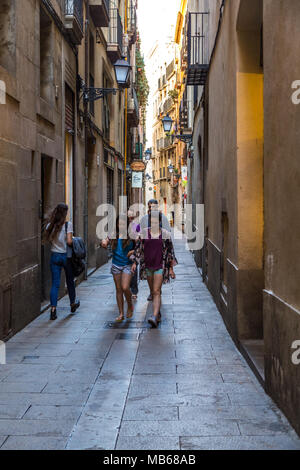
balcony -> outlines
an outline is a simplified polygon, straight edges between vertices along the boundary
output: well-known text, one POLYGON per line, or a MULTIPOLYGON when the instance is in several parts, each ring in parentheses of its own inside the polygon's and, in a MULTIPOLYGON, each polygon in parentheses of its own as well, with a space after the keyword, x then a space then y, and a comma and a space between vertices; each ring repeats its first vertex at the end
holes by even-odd
POLYGON ((123 49, 123 27, 118 8, 110 8, 109 12, 110 22, 108 30, 107 50, 107 54, 111 62, 114 63, 121 58, 123 49))
POLYGON ((173 145, 173 140, 171 136, 168 136, 164 138, 164 148, 167 148, 173 145))
POLYGON ((180 130, 183 130, 188 128, 188 101, 183 99, 180 105, 179 116, 179 126, 180 130))
POLYGON ((74 45, 80 45, 83 38, 83 0, 65 0, 65 19, 64 24, 70 38, 74 45))
POLYGON ((208 39, 209 13, 189 13, 188 22, 187 38, 188 40, 187 50, 188 54, 187 73, 187 85, 198 86, 205 85, 209 67, 209 50, 208 39))
POLYGON ((157 151, 160 151, 163 147, 164 149, 164 138, 161 138, 157 140, 157 151))
POLYGON ((163 108, 163 110, 165 114, 169 112, 174 105, 174 102, 172 98, 168 98, 164 103, 163 108))
POLYGON ((128 32, 127 30, 130 39, 130 43, 132 44, 136 42, 137 36, 137 0, 129 0, 128 9, 128 32))
POLYGON ((90 14, 94 23, 95 27, 108 27, 109 23, 109 0, 89 0, 90 12, 90 14))
POLYGON ((137 96, 135 88, 131 88, 130 93, 129 91, 128 106, 127 110, 128 118, 128 124, 129 128, 137 127, 139 123, 139 105, 137 96))
POLYGON ((166 71, 166 77, 168 81, 171 76, 172 76, 175 71, 175 60, 174 60, 167 66, 166 71))

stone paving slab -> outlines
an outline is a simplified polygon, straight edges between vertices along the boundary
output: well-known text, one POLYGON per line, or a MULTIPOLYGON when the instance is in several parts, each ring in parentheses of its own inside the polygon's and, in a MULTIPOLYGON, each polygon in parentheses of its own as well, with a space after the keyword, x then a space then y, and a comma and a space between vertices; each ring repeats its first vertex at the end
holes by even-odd
POLYGON ((21 419, 25 414, 28 409, 28 405, 24 404, 23 405, 19 404, 15 404, 8 407, 7 405, 0 405, 0 420, 3 419, 21 419))
POLYGON ((173 421, 172 423, 165 421, 127 421, 123 420, 120 431, 120 436, 139 436, 137 437, 154 436, 166 437, 193 436, 196 434, 200 436, 231 436, 240 435, 239 429, 236 423, 228 421, 221 421, 216 424, 204 424, 193 421, 173 421))
POLYGON ((102 267, 76 289, 82 304, 76 315, 71 315, 68 297, 63 298, 58 304, 58 321, 49 322, 49 312, 45 312, 7 343, 8 364, 0 367, 0 449, 127 449, 131 450, 262 449, 300 449, 300 441, 282 414, 260 386, 229 336, 214 302, 202 281, 191 254, 185 250, 185 240, 176 240, 175 248, 180 265, 176 268, 177 280, 163 287, 162 323, 157 330, 150 329, 147 320, 152 310, 152 303, 146 301, 149 291, 146 282, 140 283, 134 318, 119 325, 114 324, 117 308, 109 264, 102 267))
POLYGON ((151 440, 149 440, 149 437, 135 437, 135 438, 123 436, 119 436, 116 447, 116 450, 149 450, 149 447, 151 447, 151 450, 180 450, 179 438, 175 437, 161 437, 151 436, 151 440))
POLYGON ((31 420, 38 420, 42 419, 43 420, 47 419, 54 420, 61 420, 74 421, 78 419, 82 411, 82 407, 69 405, 70 406, 48 406, 32 405, 27 411, 23 417, 24 420, 28 419, 31 420))
POLYGON ((9 435, 22 436, 52 437, 69 436, 73 426, 73 421, 49 420, 39 420, 9 419, 0 419, 0 434, 5 434, 9 435))
POLYGON ((180 446, 181 450, 299 450, 299 443, 284 435, 281 436, 272 436, 272 439, 268 436, 257 436, 253 437, 249 436, 221 437, 180 437, 180 446))
MULTIPOLYGON (((142 407, 138 404, 133 403, 127 405, 123 417, 124 421, 147 421, 145 420, 154 421, 178 421, 179 417, 179 409, 177 406, 158 406, 142 407)), ((159 400, 157 400, 158 404, 159 405, 159 400)))
MULTIPOLYGON (((1 450, 59 450, 64 449, 67 443, 67 437, 63 438, 43 437, 30 436, 30 440, 27 436, 9 436, 5 443, 1 448, 1 450)), ((1 444, 1 437, 0 439, 0 446, 1 444)))
POLYGON ((10 392, 19 393, 39 393, 43 391, 47 385, 47 381, 38 382, 40 381, 32 382, 4 382, 2 381, 0 385, 0 392, 4 394, 5 393, 12 393, 10 392))
POLYGON ((0 436, 0 447, 3 445, 8 438, 8 436, 0 436))

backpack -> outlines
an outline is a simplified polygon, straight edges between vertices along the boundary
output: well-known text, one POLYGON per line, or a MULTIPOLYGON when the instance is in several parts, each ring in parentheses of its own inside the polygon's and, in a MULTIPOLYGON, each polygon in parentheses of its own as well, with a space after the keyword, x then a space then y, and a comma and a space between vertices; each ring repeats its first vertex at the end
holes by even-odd
MULTIPOLYGON (((68 251, 67 256, 71 261, 73 273, 74 277, 77 277, 85 271, 86 265, 85 259, 86 257, 86 249, 84 241, 81 237, 73 237, 73 243, 72 247, 68 247, 68 251)), ((66 233, 67 235, 67 229, 68 223, 66 222, 65 227, 66 233)))

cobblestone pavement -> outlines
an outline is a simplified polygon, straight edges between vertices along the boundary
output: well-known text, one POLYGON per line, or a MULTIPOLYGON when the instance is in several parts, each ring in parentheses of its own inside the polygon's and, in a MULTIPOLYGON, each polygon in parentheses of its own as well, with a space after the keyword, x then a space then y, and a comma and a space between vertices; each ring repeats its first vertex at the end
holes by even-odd
POLYGON ((177 280, 163 287, 162 325, 156 330, 149 329, 146 319, 152 305, 146 301, 148 293, 146 281, 139 284, 140 290, 133 320, 116 326, 113 321, 117 314, 113 282, 107 264, 79 286, 78 292, 82 308, 74 315, 70 315, 67 296, 59 302, 58 321, 49 322, 49 311, 43 314, 7 343, 7 365, 0 366, 0 449, 144 449, 148 450, 245 449, 300 449, 300 441, 279 410, 264 392, 230 338, 210 294, 203 283, 190 253, 186 251, 184 241, 176 241, 176 252, 180 265, 176 268, 177 280))

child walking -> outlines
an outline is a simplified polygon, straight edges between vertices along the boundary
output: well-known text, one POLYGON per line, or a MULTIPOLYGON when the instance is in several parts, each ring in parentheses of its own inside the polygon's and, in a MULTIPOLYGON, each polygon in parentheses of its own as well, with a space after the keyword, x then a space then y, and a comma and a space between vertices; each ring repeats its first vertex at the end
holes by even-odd
POLYGON ((132 266, 133 262, 130 257, 134 254, 135 242, 128 237, 128 229, 129 221, 127 215, 122 215, 117 218, 116 225, 116 238, 111 238, 109 237, 102 241, 100 245, 104 248, 108 248, 109 244, 111 247, 113 256, 112 261, 111 273, 112 273, 116 288, 116 298, 120 315, 116 318, 116 322, 122 322, 124 319, 124 296, 127 302, 127 312, 126 316, 129 320, 133 315, 133 310, 132 297, 130 289, 130 285, 132 276, 132 266))
POLYGON ((156 328, 161 320, 161 314, 160 310, 161 304, 161 292, 162 284, 169 282, 170 276, 173 280, 176 277, 173 269, 178 263, 175 254, 170 232, 162 228, 161 216, 159 212, 153 211, 151 214, 151 226, 142 230, 140 238, 136 245, 133 259, 135 260, 132 269, 133 273, 137 268, 137 262, 140 266, 140 280, 147 279, 150 290, 153 300, 153 314, 148 321, 152 327, 156 328))

